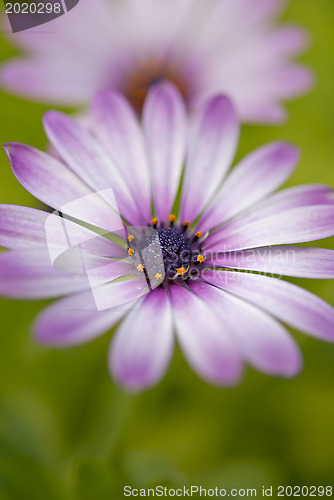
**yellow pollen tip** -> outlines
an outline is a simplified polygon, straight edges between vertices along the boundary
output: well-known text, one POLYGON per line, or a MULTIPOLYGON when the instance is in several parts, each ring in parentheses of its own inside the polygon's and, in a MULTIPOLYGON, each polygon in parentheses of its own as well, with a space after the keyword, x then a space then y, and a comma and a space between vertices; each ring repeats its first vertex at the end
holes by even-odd
POLYGON ((201 238, 202 234, 200 231, 199 231, 195 233, 195 235, 197 238, 201 238))
POLYGON ((205 259, 203 255, 198 255, 197 257, 197 261, 201 263, 202 263, 206 260, 205 259))
POLYGON ((133 249, 129 248, 128 251, 129 256, 130 256, 134 255, 135 251, 133 249))
POLYGON ((162 275, 161 273, 156 273, 155 275, 155 279, 160 280, 161 280, 163 276, 162 275))
POLYGON ((176 216, 174 214, 170 214, 168 218, 171 223, 175 222, 176 220, 176 216))
POLYGON ((145 268, 144 267, 142 264, 140 264, 137 266, 137 270, 140 272, 143 272, 145 268))
POLYGON ((188 271, 183 267, 180 268, 178 268, 176 269, 177 273, 178 274, 182 276, 188 271))
POLYGON ((159 220, 157 218, 153 218, 151 222, 152 222, 153 226, 154 225, 158 224, 159 220))
POLYGON ((133 241, 135 239, 134 235, 130 234, 127 238, 129 242, 133 241))
POLYGON ((189 221, 185 221, 183 225, 186 227, 189 227, 190 226, 190 222, 189 221))

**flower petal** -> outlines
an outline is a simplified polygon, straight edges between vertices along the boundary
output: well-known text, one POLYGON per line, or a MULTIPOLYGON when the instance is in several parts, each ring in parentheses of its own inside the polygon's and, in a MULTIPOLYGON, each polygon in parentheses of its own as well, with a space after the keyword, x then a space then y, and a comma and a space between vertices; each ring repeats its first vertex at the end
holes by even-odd
POLYGON ((99 195, 95 193, 61 162, 49 155, 29 146, 17 143, 10 143, 5 145, 5 150, 10 161, 15 175, 19 181, 32 195, 61 212, 65 205, 69 215, 109 231, 113 231, 123 227, 119 217, 114 210, 114 205, 108 205, 99 195))
POLYGON ((138 210, 140 213, 140 207, 137 207, 121 174, 118 168, 101 147, 98 142, 83 125, 75 121, 63 113, 56 111, 49 111, 44 116, 44 127, 50 141, 65 162, 73 172, 96 192, 112 189, 122 215, 130 219, 132 223, 140 225, 145 219, 138 218, 138 210))
POLYGON ((254 206, 254 208, 242 214, 231 222, 231 227, 235 228, 239 222, 243 225, 247 217, 247 222, 251 222, 295 208, 319 205, 334 205, 334 190, 328 186, 320 184, 309 184, 305 185, 295 186, 277 192, 254 206))
POLYGON ((24 249, 24 250, 4 252, 0 253, 0 294, 9 297, 27 299, 40 299, 58 297, 56 296, 65 295, 88 289, 89 287, 87 276, 83 275, 58 272, 51 264, 49 254, 45 249, 41 250, 33 249, 24 249))
POLYGON ((205 380, 216 385, 231 385, 238 382, 242 373, 242 362, 236 346, 233 340, 222 322, 218 320, 210 308, 206 303, 184 288, 180 286, 173 285, 169 287, 171 304, 173 308, 174 318, 177 331, 177 336, 182 350, 188 362, 197 374, 205 380))
POLYGON ((236 112, 230 100, 222 96, 211 98, 195 117, 189 141, 189 145, 183 184, 183 193, 181 211, 181 220, 194 221, 203 209, 214 193, 224 177, 233 160, 238 142, 239 130, 236 112))
POLYGON ((318 205, 334 205, 334 190, 328 186, 320 184, 308 184, 306 185, 296 186, 279 191, 245 211, 213 231, 209 237, 208 242, 216 240, 220 236, 230 233, 241 227, 269 216, 276 215, 291 209, 318 205))
MULTIPOLYGON (((117 91, 112 90, 99 93, 94 100, 92 108, 93 120, 93 129, 101 143, 119 172, 123 177, 131 192, 132 197, 142 215, 143 219, 146 223, 151 219, 151 195, 150 182, 147 161, 144 145, 144 139, 136 116, 132 108, 125 98, 117 91)), ((115 177, 114 172, 111 177, 115 177)))
MULTIPOLYGON (((121 306, 127 307, 128 304, 137 299, 146 295, 149 291, 145 276, 141 277, 130 273, 128 275, 123 277, 121 281, 116 280, 102 285, 92 289, 93 294, 97 310, 101 311, 121 306)), ((103 278, 103 274, 99 276, 99 274, 93 272, 91 280, 93 287, 104 280, 99 277, 103 278)), ((105 268, 108 274, 111 271, 107 268, 105 268)), ((122 270, 124 264, 122 262, 122 270)))
POLYGON ((282 24, 267 36, 267 47, 263 47, 264 52, 269 53, 271 57, 275 56, 284 57, 298 54, 305 50, 310 44, 310 36, 306 30, 298 26, 287 24, 282 24))
MULTIPOLYGON (((283 8, 283 4, 286 0, 227 0, 216 2, 211 10, 206 13, 210 16, 207 21, 204 17, 205 22, 202 32, 196 33, 199 40, 199 49, 202 51, 210 51, 211 55, 215 55, 217 50, 219 55, 224 54, 224 49, 228 53, 235 45, 240 46, 244 45, 244 38, 250 39, 255 30, 259 31, 259 23, 266 23, 271 18, 278 15, 283 8), (228 39, 229 45, 225 44, 228 39), (238 29, 234 29, 237 25, 238 29)), ((202 2, 197 2, 197 8, 202 6, 202 2)))
POLYGON ((166 221, 171 212, 181 178, 181 173, 185 155, 186 129, 186 115, 185 106, 181 96, 174 86, 168 83, 152 86, 146 100, 143 111, 143 124, 146 137, 146 142, 153 187, 155 209, 158 219, 166 221))
POLYGON ((265 88, 265 92, 271 97, 276 96, 280 99, 290 99, 302 94, 309 90, 314 86, 316 79, 315 75, 307 66, 300 64, 295 64, 293 65, 284 65, 282 68, 279 64, 276 70, 272 71, 268 76, 267 81, 264 80, 263 84, 265 88))
POLYGON ((127 310, 125 307, 111 309, 107 311, 97 311, 94 300, 90 291, 84 293, 65 298, 54 303, 43 310, 37 318, 34 325, 34 334, 37 341, 46 344, 57 346, 67 346, 79 344, 89 341, 99 336, 111 328, 126 314, 127 310))
POLYGON ((174 346, 172 324, 172 317, 166 291, 161 287, 148 294, 126 318, 117 331, 113 339, 109 355, 109 365, 111 374, 121 386, 131 391, 137 391, 153 386, 161 379, 169 364, 174 346))
POLYGON ((275 142, 262 147, 258 149, 249 155, 236 166, 229 175, 215 199, 212 205, 206 213, 200 223, 200 226, 203 231, 210 229, 223 221, 231 218, 242 211, 250 207, 269 194, 280 187, 290 176, 295 168, 299 158, 299 152, 297 148, 289 143, 281 142, 275 142))
POLYGON ((240 105, 238 110, 241 121, 245 123, 268 124, 277 124, 285 122, 287 119, 287 114, 286 110, 283 105, 278 104, 270 102, 271 103, 262 102, 258 104, 252 102, 240 105))
POLYGON ((301 370, 301 358, 299 350, 294 340, 285 328, 268 315, 256 307, 240 299, 213 286, 197 282, 193 282, 190 286, 191 290, 204 301, 210 309, 214 311, 233 337, 244 359, 261 371, 272 375, 290 377, 294 376, 301 370))
POLYGON ((115 52, 109 47, 116 44, 117 36, 115 30, 117 24, 111 11, 109 2, 101 1, 95 2, 93 6, 89 0, 80 0, 75 7, 75 14, 67 14, 52 20, 52 30, 48 30, 47 37, 44 24, 12 35, 8 22, 5 32, 11 42, 23 49, 25 53, 30 52, 32 56, 24 58, 16 58, 6 64, 0 76, 1 82, 11 91, 31 97, 41 101, 73 106, 86 104, 105 80, 105 68, 115 52), (98 36, 86 36, 87 33, 94 33, 96 29, 98 36), (77 57, 84 52, 85 58, 77 57))
POLYGON ((53 251, 59 250, 63 251, 69 244, 73 247, 80 245, 81 250, 90 255, 125 258, 126 254, 125 250, 111 241, 88 229, 67 219, 59 218, 56 214, 52 214, 39 210, 23 206, 5 205, 0 205, 0 246, 10 249, 17 250, 27 248, 41 248, 48 249, 51 257, 53 251))
MULTIPOLYGON (((8 90, 14 93, 35 99, 39 101, 59 103, 66 105, 80 105, 85 103, 87 98, 94 92, 94 85, 91 79, 88 77, 86 68, 82 68, 70 61, 64 58, 55 62, 54 58, 44 57, 31 57, 27 58, 17 58, 5 63, 0 72, 0 80, 2 85, 8 90), (70 72, 72 78, 67 78, 70 72)), ((41 45, 44 42, 45 36, 40 41, 41 45)))
POLYGON ((39 247, 46 247, 47 244, 46 239, 45 224, 47 217, 51 215, 46 212, 27 207, 8 205, 0 205, 0 246, 5 248, 12 249, 39 247))
POLYGON ((235 230, 224 234, 220 233, 214 241, 208 241, 207 247, 210 251, 219 252, 224 252, 249 248, 254 248, 262 246, 287 244, 305 242, 329 237, 334 235, 334 207, 330 206, 312 206, 310 207, 301 207, 293 209, 252 222, 241 225, 235 230))
POLYGON ((206 280, 215 285, 254 304, 285 323, 308 334, 321 339, 329 341, 334 341, 334 308, 329 304, 315 295, 306 290, 288 282, 279 279, 261 275, 226 271, 205 271, 202 277, 206 280))
POLYGON ((280 275, 314 279, 334 279, 334 251, 329 249, 308 247, 286 246, 275 246, 273 247, 264 247, 233 252, 217 254, 211 258, 206 260, 206 265, 213 265, 221 267, 256 271, 280 275))

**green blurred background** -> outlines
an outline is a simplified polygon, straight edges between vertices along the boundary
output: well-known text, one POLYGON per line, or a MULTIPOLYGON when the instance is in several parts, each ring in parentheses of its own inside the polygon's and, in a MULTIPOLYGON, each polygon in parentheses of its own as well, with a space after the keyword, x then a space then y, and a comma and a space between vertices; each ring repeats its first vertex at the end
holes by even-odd
MULTIPOLYGON (((106 356, 110 333, 87 345, 64 350, 52 350, 36 345, 31 336, 31 322, 45 303, 13 301, 2 299, 0 303, 1 317, 0 360, 0 500, 100 500, 122 498, 122 486, 148 487, 160 484, 172 487, 195 484, 205 487, 248 488, 276 485, 334 485, 334 346, 293 332, 305 356, 305 368, 298 378, 288 381, 268 377, 249 369, 241 386, 234 389, 218 389, 205 384, 193 374, 177 350, 167 376, 155 389, 136 396, 127 395, 116 388, 107 373, 106 356)), ((288 104, 289 122, 275 127, 243 127, 238 158, 263 143, 280 138, 293 141, 301 147, 303 160, 288 185, 312 182, 326 183, 334 186, 334 0, 291 0, 283 18, 307 26, 313 37, 313 46, 302 59, 315 69, 318 79, 317 87, 308 95, 288 104)), ((41 124, 41 116, 47 108, 0 92, 0 142, 17 141, 44 148, 46 141, 41 124)), ((1 182, 0 187, 0 202, 32 206, 37 202, 16 181, 4 153, 0 153, 1 182)), ((334 283, 329 281, 294 280, 334 304, 334 283)), ((0 42, 0 58, 5 59, 15 54, 15 50, 1 37, 0 42)), ((332 239, 323 242, 323 246, 334 247, 332 239)))

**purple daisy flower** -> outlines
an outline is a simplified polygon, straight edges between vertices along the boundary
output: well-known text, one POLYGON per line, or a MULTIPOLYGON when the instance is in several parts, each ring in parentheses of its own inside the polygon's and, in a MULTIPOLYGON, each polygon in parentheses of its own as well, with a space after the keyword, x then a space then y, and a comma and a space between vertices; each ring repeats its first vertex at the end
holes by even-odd
POLYGON ((289 143, 275 142, 257 149, 229 171, 237 146, 239 130, 236 112, 229 99, 220 95, 210 99, 194 116, 188 128, 185 106, 180 94, 170 83, 164 83, 151 88, 144 106, 142 127, 138 122, 133 109, 121 94, 111 91, 98 94, 92 105, 92 130, 57 111, 47 112, 44 121, 46 133, 57 154, 57 158, 26 145, 12 143, 5 146, 15 175, 21 184, 36 197, 59 211, 53 214, 30 208, 0 205, 0 246, 11 249, 0 254, 0 293, 10 297, 29 299, 64 297, 44 309, 35 323, 36 340, 50 345, 67 346, 93 339, 120 322, 112 341, 109 356, 109 369, 116 382, 127 389, 136 391, 155 385, 166 371, 172 355, 175 335, 188 362, 199 376, 212 384, 227 385, 239 382, 245 362, 267 374, 288 377, 296 375, 302 366, 298 346, 282 323, 324 340, 334 341, 334 308, 310 292, 272 275, 327 279, 334 277, 334 250, 290 245, 334 236, 334 193, 330 187, 312 184, 286 189, 273 193, 290 176, 298 161, 299 151, 289 143), (173 213, 180 186, 182 180, 179 208, 173 213))
POLYGON ((135 1, 81 0, 73 11, 53 21, 48 32, 42 26, 16 34, 11 39, 28 54, 8 62, 2 67, 1 80, 7 89, 35 99, 65 105, 85 105, 100 90, 112 88, 119 89, 128 99, 137 111, 141 111, 148 89, 157 81, 166 80, 175 84, 189 106, 197 106, 213 95, 221 93, 230 96, 234 100, 240 120, 250 122, 279 122, 285 119, 285 110, 280 101, 293 98, 307 91, 313 84, 313 75, 304 65, 294 62, 293 58, 303 52, 310 38, 303 29, 290 24, 277 24, 277 19, 285 4, 285 0, 184 0, 147 0, 135 1))

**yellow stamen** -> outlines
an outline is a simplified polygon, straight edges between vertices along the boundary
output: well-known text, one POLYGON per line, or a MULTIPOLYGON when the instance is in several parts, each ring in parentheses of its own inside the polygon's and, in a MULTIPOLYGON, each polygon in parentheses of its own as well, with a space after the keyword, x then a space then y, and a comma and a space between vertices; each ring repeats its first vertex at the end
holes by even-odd
POLYGON ((137 267, 138 272, 143 272, 145 268, 144 267, 142 264, 139 264, 137 267))
POLYGON ((168 218, 171 223, 174 223, 176 220, 176 216, 174 214, 170 214, 168 218))
POLYGON ((152 218, 152 221, 151 221, 153 225, 157 225, 159 221, 157 218, 152 218))
POLYGON ((182 276, 188 271, 183 267, 180 268, 178 268, 176 269, 177 273, 178 274, 182 276))
POLYGON ((136 252, 132 249, 130 247, 128 250, 128 255, 131 256, 136 252))
POLYGON ((189 227, 190 226, 190 222, 188 220, 186 221, 185 221, 183 225, 186 227, 189 227))
POLYGON ((157 273, 156 272, 155 279, 157 280, 161 280, 163 276, 161 275, 163 274, 157 273))
POLYGON ((127 238, 129 242, 133 241, 135 239, 134 235, 130 234, 127 238))
POLYGON ((198 255, 197 257, 197 261, 201 263, 202 263, 206 260, 205 259, 203 255, 198 255))
POLYGON ((199 230, 198 232, 195 233, 196 238, 199 238, 197 239, 201 238, 202 234, 199 230))

